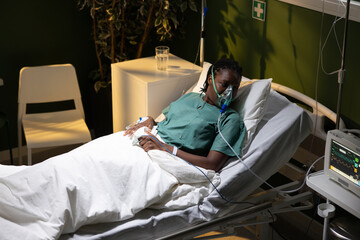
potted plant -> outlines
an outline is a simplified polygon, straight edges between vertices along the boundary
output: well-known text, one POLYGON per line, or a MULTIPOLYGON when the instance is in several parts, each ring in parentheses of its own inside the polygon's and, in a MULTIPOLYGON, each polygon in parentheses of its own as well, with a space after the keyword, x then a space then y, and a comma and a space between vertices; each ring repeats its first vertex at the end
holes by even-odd
MULTIPOLYGON (((109 95, 106 101, 109 103, 98 103, 104 112, 104 106, 110 106, 108 114, 103 113, 102 115, 111 115, 111 91, 109 87, 111 83, 111 76, 110 71, 112 62, 113 63, 141 57, 145 45, 149 39, 155 36, 160 41, 172 39, 174 35, 182 33, 182 24, 184 23, 187 10, 198 12, 199 7, 195 0, 95 0, 77 0, 80 10, 89 9, 92 20, 92 32, 98 64, 98 67, 90 74, 93 81, 95 93, 99 93, 107 89, 103 95, 109 95)), ((110 133, 111 129, 104 129, 98 136, 110 133)), ((112 123, 102 123, 103 127, 112 123)))
POLYGON ((150 36, 157 35, 159 41, 165 41, 173 38, 174 34, 181 32, 181 26, 185 19, 185 14, 189 9, 193 11, 198 11, 198 7, 195 0, 130 0, 77 0, 80 10, 89 9, 92 20, 93 38, 98 64, 98 68, 92 77, 97 79, 94 85, 96 91, 99 91, 102 87, 106 87, 110 84, 109 65, 113 63, 141 57, 143 49, 150 36))

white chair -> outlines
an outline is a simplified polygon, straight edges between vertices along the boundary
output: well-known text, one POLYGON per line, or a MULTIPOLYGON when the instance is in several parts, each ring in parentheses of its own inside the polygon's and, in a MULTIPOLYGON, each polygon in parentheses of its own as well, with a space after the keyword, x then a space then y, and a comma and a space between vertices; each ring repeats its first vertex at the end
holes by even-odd
POLYGON ((31 149, 60 146, 87 142, 91 140, 90 132, 84 120, 84 112, 78 83, 75 68, 70 64, 65 64, 61 65, 53 65, 22 68, 20 72, 18 101, 19 105, 18 114, 18 134, 19 160, 20 166, 22 163, 22 129, 23 127, 28 151, 28 165, 32 165, 31 149), (75 109, 54 112, 36 113, 31 114, 27 113, 27 104, 38 103, 59 102, 68 100, 74 100, 75 109))

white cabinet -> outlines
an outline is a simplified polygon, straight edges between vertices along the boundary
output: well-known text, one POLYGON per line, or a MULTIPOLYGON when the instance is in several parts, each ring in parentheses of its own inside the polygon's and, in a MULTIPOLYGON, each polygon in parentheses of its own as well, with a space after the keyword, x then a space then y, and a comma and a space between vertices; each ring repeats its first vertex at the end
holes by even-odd
POLYGON ((111 64, 112 78, 113 132, 124 130, 127 125, 135 121, 140 117, 149 115, 155 118, 160 114, 162 110, 166 107, 173 101, 177 99, 190 87, 198 81, 202 68, 178 57, 174 55, 170 54, 167 71, 160 71, 156 69, 155 56, 111 64))

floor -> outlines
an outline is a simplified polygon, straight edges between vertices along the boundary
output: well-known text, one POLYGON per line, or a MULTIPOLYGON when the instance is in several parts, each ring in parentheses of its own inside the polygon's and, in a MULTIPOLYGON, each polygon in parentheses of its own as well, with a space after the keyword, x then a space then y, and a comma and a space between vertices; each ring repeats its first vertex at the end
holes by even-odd
MULTIPOLYGON (((250 240, 255 239, 253 234, 245 229, 243 229, 241 233, 237 233, 237 235, 236 236, 232 236, 220 238, 216 238, 216 239, 225 240, 250 240)), ((198 238, 204 237, 208 237, 215 236, 221 234, 221 232, 212 231, 212 232, 207 233, 199 236, 198 238)))
MULTIPOLYGON (((216 238, 214 237, 219 236, 223 233, 214 231, 198 236, 196 239, 200 239, 205 237, 209 237, 206 239, 211 239, 230 240, 253 240, 257 239, 255 234, 253 231, 249 230, 246 228, 242 228, 238 230, 237 229, 236 235, 232 236, 216 238)), ((264 239, 275 240, 284 240, 284 238, 283 238, 274 231, 270 231, 270 236, 269 236, 264 239)))

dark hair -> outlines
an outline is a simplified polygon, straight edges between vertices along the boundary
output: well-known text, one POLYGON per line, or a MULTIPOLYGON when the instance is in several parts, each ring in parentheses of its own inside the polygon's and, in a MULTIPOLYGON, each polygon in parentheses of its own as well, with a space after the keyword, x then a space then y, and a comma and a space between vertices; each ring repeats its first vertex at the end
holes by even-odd
POLYGON ((206 92, 209 84, 208 83, 208 79, 211 74, 212 70, 214 74, 214 79, 216 76, 217 72, 219 72, 224 69, 234 70, 235 74, 236 72, 241 80, 242 74, 242 69, 237 62, 231 59, 225 58, 223 58, 219 60, 212 65, 210 67, 207 73, 206 79, 201 90, 204 94, 206 92))

